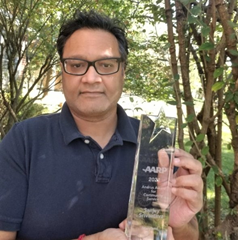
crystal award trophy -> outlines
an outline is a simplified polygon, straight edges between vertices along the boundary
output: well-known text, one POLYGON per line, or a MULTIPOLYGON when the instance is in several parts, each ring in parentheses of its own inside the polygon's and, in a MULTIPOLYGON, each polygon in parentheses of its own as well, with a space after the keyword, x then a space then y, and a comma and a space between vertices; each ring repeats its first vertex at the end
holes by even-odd
POLYGON ((171 183, 174 173, 173 160, 177 118, 173 117, 167 117, 162 108, 158 116, 146 115, 142 115, 141 118, 138 137, 138 146, 136 155, 129 202, 127 219, 126 234, 129 240, 167 240, 167 233, 169 214, 169 208, 172 201, 171 188, 171 183))

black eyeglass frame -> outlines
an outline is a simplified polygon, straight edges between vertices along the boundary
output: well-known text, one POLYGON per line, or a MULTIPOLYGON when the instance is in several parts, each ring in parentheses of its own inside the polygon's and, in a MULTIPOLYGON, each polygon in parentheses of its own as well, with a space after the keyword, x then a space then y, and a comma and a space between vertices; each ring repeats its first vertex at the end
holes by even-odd
POLYGON ((114 74, 118 72, 120 68, 120 63, 125 61, 121 58, 123 57, 112 57, 110 58, 106 58, 98 59, 94 61, 88 61, 84 59, 76 58, 62 58, 61 60, 63 67, 64 71, 68 74, 76 76, 82 76, 86 74, 90 66, 93 66, 96 72, 100 75, 109 75, 114 74), (67 61, 68 60, 80 60, 88 63, 88 65, 84 73, 80 74, 71 73, 66 70, 66 65, 65 61, 67 61), (111 73, 103 73, 103 74, 98 72, 97 67, 95 65, 96 62, 106 60, 110 60, 113 59, 117 60, 118 66, 117 70, 111 73))

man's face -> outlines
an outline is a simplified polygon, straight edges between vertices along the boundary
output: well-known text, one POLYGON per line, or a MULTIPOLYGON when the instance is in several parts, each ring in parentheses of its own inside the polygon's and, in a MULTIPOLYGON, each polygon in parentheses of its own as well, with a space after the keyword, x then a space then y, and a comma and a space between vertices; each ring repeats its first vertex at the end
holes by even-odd
MULTIPOLYGON (((79 76, 70 75, 65 72, 61 63, 62 73, 62 79, 63 91, 68 105, 73 115, 82 118, 93 118, 104 117, 113 113, 115 113, 117 103, 121 95, 124 82, 124 70, 123 63, 121 63, 119 71, 117 73, 109 75, 99 75, 91 65, 85 75, 79 76)), ((66 42, 63 53, 63 58, 77 58, 89 61, 93 61, 104 58, 116 57, 120 57, 119 48, 117 40, 111 33, 103 30, 83 28, 74 32, 66 42)))

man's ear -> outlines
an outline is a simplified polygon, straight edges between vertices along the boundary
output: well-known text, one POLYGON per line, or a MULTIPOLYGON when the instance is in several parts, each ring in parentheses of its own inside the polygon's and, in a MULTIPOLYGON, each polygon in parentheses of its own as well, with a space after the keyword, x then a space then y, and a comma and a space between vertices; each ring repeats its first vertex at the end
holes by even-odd
POLYGON ((123 88, 124 86, 126 76, 125 69, 123 67, 122 74, 121 72, 123 79, 123 88))
POLYGON ((123 69, 122 73, 124 80, 126 76, 126 72, 125 69, 123 69))
POLYGON ((61 61, 60 60, 60 66, 62 72, 63 70, 63 65, 61 61))
POLYGON ((125 80, 126 74, 126 65, 124 65, 122 69, 122 74, 125 80))

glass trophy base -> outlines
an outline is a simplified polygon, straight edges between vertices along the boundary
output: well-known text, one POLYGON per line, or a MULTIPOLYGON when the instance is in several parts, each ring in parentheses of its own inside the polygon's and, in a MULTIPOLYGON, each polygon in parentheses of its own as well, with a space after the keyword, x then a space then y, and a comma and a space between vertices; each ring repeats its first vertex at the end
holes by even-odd
POLYGON ((129 240, 167 240, 167 231, 169 215, 169 209, 159 210, 155 208, 154 208, 149 210, 147 209, 137 209, 138 211, 138 215, 142 217, 143 218, 142 222, 134 220, 130 221, 127 221, 127 229, 126 236, 127 234, 129 240), (144 223, 148 221, 147 225, 144 223), (159 214, 160 218, 157 217, 159 214))

